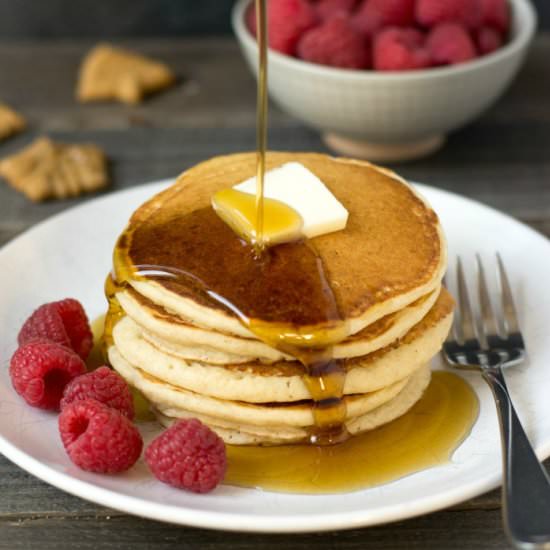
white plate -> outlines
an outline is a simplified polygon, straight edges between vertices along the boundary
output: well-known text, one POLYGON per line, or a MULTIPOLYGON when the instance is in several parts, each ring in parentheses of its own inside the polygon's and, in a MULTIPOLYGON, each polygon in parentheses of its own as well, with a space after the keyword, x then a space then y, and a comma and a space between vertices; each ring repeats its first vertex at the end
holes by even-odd
MULTIPOLYGON (((144 517, 181 524, 219 529, 267 532, 296 532, 330 530, 366 526, 405 518, 433 511, 472 497, 497 486, 501 474, 499 437, 495 410, 489 390, 475 373, 467 377, 481 399, 480 415, 471 434, 455 453, 451 463, 423 471, 377 488, 339 495, 318 496, 281 494, 223 486, 208 495, 197 495, 173 489, 152 479, 142 461, 126 475, 112 476, 88 474, 74 467, 65 454, 58 435, 55 415, 27 407, 13 390, 5 367, 16 346, 16 336, 23 321, 39 304, 69 296, 80 298, 92 319, 104 311, 103 280, 111 265, 111 249, 133 209, 167 184, 160 182, 114 194, 89 202, 42 223, 16 239, 0 251, 1 278, 0 297, 0 345, 4 366, 0 374, 0 451, 18 465, 43 480, 68 492, 100 504, 144 517)), ((520 416, 540 458, 550 455, 550 347, 547 334, 550 323, 550 243, 545 238, 510 218, 477 203, 433 188, 419 186, 440 216, 448 236, 451 258, 458 253, 469 259, 479 251, 489 263, 495 250, 502 252, 516 296, 532 361, 509 372, 507 379, 520 416)))

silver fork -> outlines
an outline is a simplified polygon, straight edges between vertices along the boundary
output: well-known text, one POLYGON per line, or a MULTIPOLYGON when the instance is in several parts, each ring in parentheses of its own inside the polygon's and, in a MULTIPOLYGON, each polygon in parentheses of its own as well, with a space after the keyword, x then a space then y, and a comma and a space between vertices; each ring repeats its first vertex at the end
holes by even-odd
POLYGON ((476 255, 479 308, 473 310, 469 297, 461 259, 457 258, 456 276, 458 309, 452 329, 444 345, 444 355, 447 361, 455 367, 478 370, 491 389, 495 399, 499 415, 503 461, 503 482, 502 505, 503 519, 506 533, 517 549, 550 549, 550 479, 544 468, 539 462, 520 422, 512 403, 503 374, 503 368, 521 363, 526 358, 526 350, 518 322, 511 289, 501 257, 497 254, 498 293, 501 305, 499 315, 495 315, 489 294, 484 270, 480 256, 476 255))

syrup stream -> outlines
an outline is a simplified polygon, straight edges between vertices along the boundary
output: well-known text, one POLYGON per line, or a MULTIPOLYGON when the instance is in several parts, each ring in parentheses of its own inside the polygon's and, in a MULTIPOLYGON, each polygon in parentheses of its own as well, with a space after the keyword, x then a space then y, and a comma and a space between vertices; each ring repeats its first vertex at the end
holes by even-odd
POLYGON ((266 5, 265 0, 255 0, 257 24, 257 29, 259 56, 257 98, 257 168, 256 191, 256 239, 254 244, 257 254, 261 254, 265 248, 263 232, 264 224, 264 191, 265 157, 267 145, 268 102, 267 85, 268 66, 267 63, 267 28, 266 5))

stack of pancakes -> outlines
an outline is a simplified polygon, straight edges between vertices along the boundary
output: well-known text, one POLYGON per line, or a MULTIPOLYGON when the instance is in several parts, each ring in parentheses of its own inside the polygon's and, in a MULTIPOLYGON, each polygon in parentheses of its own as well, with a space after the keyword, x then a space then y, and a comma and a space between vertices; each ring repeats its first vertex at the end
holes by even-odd
MULTIPOLYGON (((121 285, 122 274, 140 271, 144 264, 153 268, 174 235, 167 230, 177 217, 209 206, 212 195, 220 189, 235 185, 255 174, 255 153, 213 158, 185 172, 172 187, 149 200, 135 212, 115 249, 115 273, 120 283, 111 297, 108 354, 112 366, 147 397, 160 421, 167 425, 179 418, 198 417, 231 444, 281 444, 305 441, 314 426, 314 405, 304 380, 304 368, 297 360, 260 340, 226 307, 189 288, 181 287, 161 277, 127 276, 121 285), (131 248, 132 236, 139 233, 157 244, 146 251, 131 248)), ((347 331, 343 338, 331 350, 345 371, 344 396, 347 429, 352 435, 376 428, 402 415, 421 397, 430 380, 429 362, 443 344, 452 320, 453 300, 441 284, 446 266, 445 243, 437 216, 414 190, 394 174, 366 163, 314 154, 270 153, 267 158, 267 170, 297 160, 318 176, 350 213, 346 229, 313 239, 347 331)), ((223 274, 224 260, 219 257, 219 268, 223 274)))

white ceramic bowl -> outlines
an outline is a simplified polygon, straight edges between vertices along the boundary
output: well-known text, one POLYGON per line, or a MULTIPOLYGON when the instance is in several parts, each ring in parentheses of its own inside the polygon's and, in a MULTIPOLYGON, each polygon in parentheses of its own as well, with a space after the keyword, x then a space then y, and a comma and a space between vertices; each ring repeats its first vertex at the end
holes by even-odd
MULTIPOLYGON (((505 46, 490 55, 456 66, 404 72, 384 72, 338 69, 310 63, 272 51, 269 52, 269 91, 272 98, 280 107, 308 125, 320 130, 330 147, 348 155, 380 161, 406 160, 432 152, 443 143, 446 134, 470 122, 491 105, 502 94, 518 71, 536 29, 536 13, 528 0, 509 0, 512 8, 512 38, 505 46)), ((234 6, 232 20, 234 30, 246 59, 253 71, 257 74, 257 42, 245 26, 244 15, 250 0, 239 0, 234 6)))

